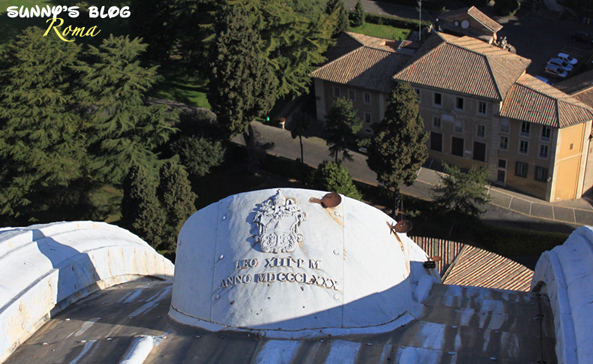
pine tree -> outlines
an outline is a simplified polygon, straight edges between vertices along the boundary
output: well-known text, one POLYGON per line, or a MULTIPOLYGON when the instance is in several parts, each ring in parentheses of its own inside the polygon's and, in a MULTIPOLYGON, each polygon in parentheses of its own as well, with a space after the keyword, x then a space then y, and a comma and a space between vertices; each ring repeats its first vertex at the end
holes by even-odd
POLYGON ((467 173, 463 173, 457 166, 451 166, 444 164, 446 175, 441 175, 440 180, 440 184, 433 189, 435 203, 441 210, 453 213, 455 216, 478 217, 486 211, 481 207, 492 200, 488 193, 487 185, 490 172, 487 168, 478 168, 474 165, 467 173))
POLYGON ((377 173, 377 180, 394 191, 395 215, 398 213, 400 204, 400 195, 399 191, 403 184, 410 185, 415 181, 418 171, 428 156, 428 150, 426 144, 429 135, 424 131, 424 124, 419 112, 418 96, 409 83, 399 83, 394 89, 390 97, 390 101, 385 112, 385 117, 377 127, 369 145, 367 163, 370 169, 377 173))
POLYGON ((182 225, 189 216, 196 211, 194 203, 197 197, 192 191, 187 172, 181 166, 174 162, 168 161, 160 168, 160 183, 157 191, 162 205, 167 214, 166 223, 167 227, 164 231, 163 238, 164 242, 168 243, 169 248, 173 248, 176 241, 177 235, 182 225))
POLYGON ((136 166, 132 166, 123 181, 123 195, 121 204, 122 222, 123 226, 127 228, 141 238, 147 241, 152 247, 156 248, 161 243, 166 221, 166 211, 162 208, 157 196, 156 183, 144 167, 136 166))
POLYGON ((93 161, 90 166, 102 181, 119 184, 132 165, 142 165, 150 169, 156 170, 158 159, 156 149, 167 141, 174 130, 166 120, 175 116, 171 113, 167 115, 166 106, 160 105, 147 106, 144 101, 144 94, 159 80, 155 67, 147 69, 140 65, 138 57, 147 47, 137 39, 130 41, 128 37, 114 37, 110 35, 98 49, 91 46, 87 56, 90 61, 89 65, 80 68, 83 91, 78 95, 90 111, 89 132, 93 161))
POLYGON ((360 200, 362 196, 354 184, 352 178, 348 172, 347 168, 339 162, 334 162, 324 161, 319 165, 315 175, 315 183, 317 187, 331 192, 335 192, 355 199, 360 200))
POLYGON ((365 19, 366 15, 362 4, 360 0, 358 0, 355 6, 354 13, 354 21, 353 19, 354 26, 358 27, 364 25, 365 23, 365 19))
POLYGON ((337 99, 334 102, 326 117, 326 129, 331 135, 325 140, 329 147, 330 155, 335 158, 337 164, 341 153, 341 159, 352 160, 352 157, 347 148, 347 146, 353 142, 354 136, 362 127, 362 121, 356 116, 356 112, 353 108, 352 101, 342 97, 337 99))
POLYGON ((0 60, 0 166, 0 214, 19 218, 26 222, 35 212, 49 208, 50 203, 68 190, 68 186, 85 176, 86 146, 82 120, 77 111, 76 99, 72 96, 75 77, 74 69, 80 49, 75 43, 62 41, 52 34, 44 37, 41 29, 32 27, 25 30, 10 44, 0 60))
POLYGON ((339 36, 341 32, 348 30, 349 26, 349 21, 348 14, 345 7, 343 0, 328 0, 326 7, 326 14, 335 14, 337 17, 337 21, 336 25, 334 29, 333 36, 335 37, 339 36))
MULTIPOLYGON (((209 83, 208 98, 213 110, 217 115, 219 124, 225 127, 230 137, 248 132, 251 121, 269 111, 275 101, 277 82, 268 63, 261 53, 261 39, 258 32, 251 25, 251 21, 246 10, 238 5, 232 6, 226 6, 218 7, 215 26, 216 34, 216 42, 211 45, 210 63, 211 71, 209 83)), ((248 141, 248 145, 254 141, 248 141)))

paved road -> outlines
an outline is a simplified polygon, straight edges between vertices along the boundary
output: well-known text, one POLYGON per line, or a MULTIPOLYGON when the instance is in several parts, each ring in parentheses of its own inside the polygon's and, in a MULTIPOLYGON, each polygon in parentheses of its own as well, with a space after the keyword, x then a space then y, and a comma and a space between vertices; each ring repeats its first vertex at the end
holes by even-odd
MULTIPOLYGON (((582 225, 593 225, 593 208, 585 198, 581 199, 551 203, 493 186, 489 186, 489 193, 493 200, 487 207, 487 211, 483 218, 487 222, 548 231, 570 232, 575 228, 582 225)), ((259 141, 263 143, 273 143, 273 147, 267 153, 289 159, 300 158, 300 147, 298 139, 292 139, 289 131, 255 122, 253 122, 254 130, 259 141)), ((411 186, 404 186, 401 192, 407 195, 427 200, 432 200, 432 188, 439 183, 441 173, 431 168, 421 168, 416 182, 411 186)), ((325 141, 317 137, 303 138, 304 148, 304 162, 309 165, 315 167, 325 160, 331 160, 325 141)), ((378 185, 376 174, 369 169, 366 163, 366 156, 353 151, 354 161, 345 161, 345 165, 354 179, 373 185, 378 185)), ((239 144, 244 144, 243 139, 240 135, 234 141, 239 144)))

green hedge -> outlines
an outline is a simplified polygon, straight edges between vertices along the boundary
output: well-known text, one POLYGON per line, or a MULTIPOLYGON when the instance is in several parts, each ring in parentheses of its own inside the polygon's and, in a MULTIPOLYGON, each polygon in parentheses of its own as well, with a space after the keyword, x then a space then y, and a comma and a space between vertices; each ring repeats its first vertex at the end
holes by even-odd
MULTIPOLYGON (((440 11, 444 10, 445 4, 445 0, 422 0, 422 8, 425 10, 429 10, 440 11)), ((381 0, 381 2, 394 4, 397 5, 410 7, 414 8, 418 6, 417 4, 417 0, 381 0)))
MULTIPOLYGON (((366 23, 380 24, 387 25, 399 28, 409 29, 414 30, 418 30, 418 25, 419 21, 414 19, 400 18, 389 16, 367 13, 365 20, 366 23)), ((428 27, 432 24, 430 21, 422 21, 422 28, 428 27)), ((354 18, 354 12, 350 10, 349 14, 349 18, 352 19, 354 18)))
POLYGON ((483 244, 486 249, 504 256, 533 255, 539 255, 545 251, 553 249, 556 245, 562 245, 567 239, 569 235, 561 233, 555 233, 514 228, 499 227, 482 223, 472 229, 477 243, 483 244))

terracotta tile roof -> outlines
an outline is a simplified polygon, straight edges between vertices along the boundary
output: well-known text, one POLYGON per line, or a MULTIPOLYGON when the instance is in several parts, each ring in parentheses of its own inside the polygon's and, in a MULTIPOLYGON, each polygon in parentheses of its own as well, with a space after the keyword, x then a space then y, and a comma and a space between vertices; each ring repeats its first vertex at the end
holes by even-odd
POLYGON ((430 256, 439 255, 442 261, 437 262, 437 268, 442 278, 443 284, 473 286, 489 288, 525 291, 529 291, 532 278, 533 271, 514 261, 491 252, 461 243, 438 239, 422 237, 410 237, 418 245, 430 256))
POLYGON ((489 30, 493 32, 497 32, 501 30, 503 26, 495 21, 479 10, 474 6, 468 7, 444 12, 439 15, 439 18, 445 19, 449 18, 453 18, 461 15, 466 14, 470 16, 480 23, 489 30))
POLYGON ((557 83, 554 86, 563 92, 571 96, 589 106, 593 108, 593 70, 591 70, 557 83))
POLYGON ((329 81, 386 93, 390 93, 393 87, 393 82, 390 76, 396 73, 410 56, 396 53, 394 48, 384 45, 387 39, 358 35, 352 35, 355 33, 348 33, 352 38, 362 42, 360 47, 332 61, 311 73, 312 77, 329 81))
POLYGON ((530 75, 526 74, 519 78, 510 91, 501 108, 501 116, 530 122, 554 127, 561 128, 585 122, 589 120, 593 119, 593 109, 578 100, 547 84, 530 75))
POLYGON ((475 38, 465 36, 461 37, 434 32, 409 61, 405 68, 394 76, 395 81, 403 81, 446 90, 502 101, 514 83, 524 72, 531 61, 527 59, 487 44, 475 38))
POLYGON ((436 262, 436 267, 442 277, 459 254, 463 248, 464 244, 451 241, 425 237, 414 237, 416 236, 410 238, 426 252, 429 257, 436 256, 442 257, 440 261, 436 262))
POLYGON ((451 266, 447 273, 443 278, 443 283, 453 285, 462 285, 501 289, 524 291, 529 291, 534 272, 524 266, 509 259, 491 252, 468 245, 465 245, 463 249, 451 266))

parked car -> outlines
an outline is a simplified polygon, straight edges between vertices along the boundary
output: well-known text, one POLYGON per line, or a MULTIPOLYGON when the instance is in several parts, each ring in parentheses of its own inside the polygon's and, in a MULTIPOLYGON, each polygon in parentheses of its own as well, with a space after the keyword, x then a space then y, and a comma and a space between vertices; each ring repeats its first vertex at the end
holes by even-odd
POLYGON ((578 63, 578 60, 575 58, 565 53, 560 53, 556 56, 560 59, 565 61, 574 66, 575 65, 578 63))
POLYGON ((548 65, 555 65, 563 69, 568 72, 572 71, 573 70, 573 66, 566 61, 563 60, 558 58, 553 58, 548 61, 548 65))
POLYGON ((534 77, 541 81, 547 84, 550 84, 549 80, 546 78, 542 76, 536 76, 534 77))
POLYGON ((593 40, 589 34, 583 31, 577 31, 573 34, 572 38, 573 40, 582 42, 587 43, 593 43, 593 40))
POLYGON ((560 78, 564 78, 567 76, 568 72, 558 66, 549 64, 544 68, 544 73, 548 74, 553 77, 560 78))

